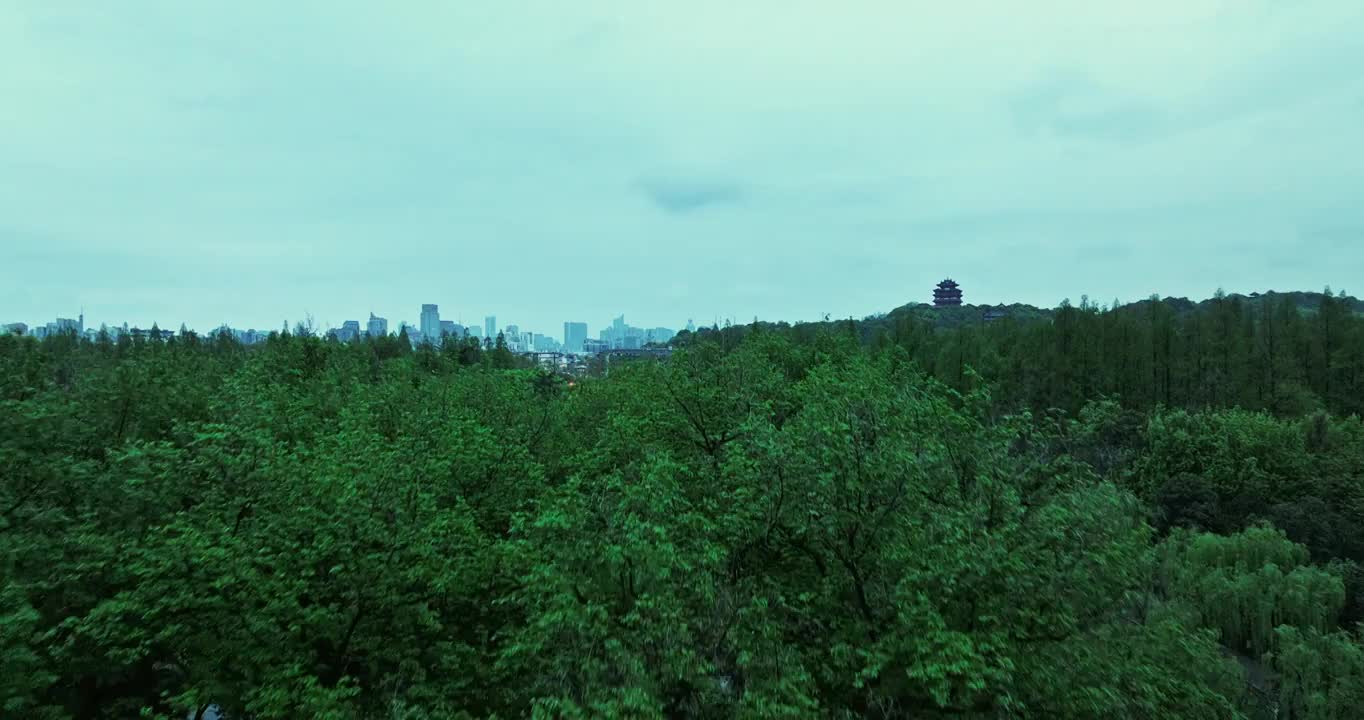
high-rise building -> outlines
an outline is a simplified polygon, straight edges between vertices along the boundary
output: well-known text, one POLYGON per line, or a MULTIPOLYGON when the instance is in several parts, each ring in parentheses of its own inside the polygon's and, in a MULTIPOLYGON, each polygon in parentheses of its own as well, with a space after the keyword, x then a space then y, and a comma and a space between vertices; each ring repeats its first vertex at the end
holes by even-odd
POLYGON ((400 321, 399 326, 399 336, 405 334, 410 344, 415 348, 426 341, 424 335, 418 326, 414 326, 405 321, 400 321))
POLYGON ((387 318, 377 317, 371 311, 367 326, 367 334, 372 338, 387 336, 388 332, 388 323, 387 318))
POLYGON ((439 320, 440 330, 440 334, 443 339, 449 337, 457 337, 456 329, 457 325, 454 321, 444 320, 439 320))
POLYGON ((564 334, 563 347, 566 352, 575 353, 579 353, 583 352, 583 346, 588 336, 588 328, 586 323, 582 322, 564 322, 564 334))
POLYGON ((603 339, 607 340, 612 348, 620 348, 624 347, 625 338, 629 333, 630 328, 625 322, 623 314, 613 319, 612 324, 608 330, 603 333, 603 339))
POLYGON ((646 333, 646 343, 666 344, 673 339, 676 333, 669 328, 657 327, 650 330, 646 333))
POLYGON ((496 338, 496 320, 495 316, 487 316, 484 321, 485 337, 488 338, 496 338))
POLYGON ((421 310, 420 321, 420 332, 422 339, 433 344, 439 342, 441 330, 438 308, 437 304, 423 304, 421 310))
POLYGON ((336 333, 337 339, 342 342, 350 342, 358 339, 360 332, 360 323, 356 320, 348 320, 343 322, 342 326, 336 333))

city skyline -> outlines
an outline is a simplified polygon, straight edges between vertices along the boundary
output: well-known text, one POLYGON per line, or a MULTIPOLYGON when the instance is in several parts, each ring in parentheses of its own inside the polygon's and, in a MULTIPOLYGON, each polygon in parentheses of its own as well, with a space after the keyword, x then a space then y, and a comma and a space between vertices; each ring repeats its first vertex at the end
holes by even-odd
MULTIPOLYGON (((605 346, 596 348, 590 334, 591 323, 584 321, 563 321, 560 335, 514 324, 498 327, 496 316, 485 316, 483 325, 465 325, 440 317, 439 303, 421 303, 417 324, 401 320, 391 326, 387 318, 370 311, 367 319, 347 319, 336 325, 312 323, 311 330, 319 336, 331 335, 346 343, 364 336, 397 335, 406 330, 413 344, 425 342, 439 344, 447 338, 470 336, 488 340, 503 336, 509 347, 520 352, 584 352, 585 347, 600 349, 637 349, 649 343, 665 344, 676 334, 675 330, 661 326, 637 327, 626 324, 624 314, 618 315, 599 332, 605 346)), ((157 328, 163 332, 190 331, 203 336, 225 328, 234 331, 241 340, 243 332, 256 334, 249 337, 260 338, 282 329, 295 329, 299 324, 308 325, 310 318, 295 322, 284 321, 275 327, 245 325, 228 321, 204 328, 155 322, 143 324, 103 321, 87 324, 84 308, 76 318, 56 317, 51 320, 26 321, 0 318, 0 329, 43 335, 57 331, 70 331, 91 336, 102 329, 137 332, 157 328)), ((686 327, 694 330, 694 320, 689 318, 686 327)))
MULTIPOLYGON (((29 327, 39 327, 50 323, 75 322, 78 316, 86 329, 98 329, 102 324, 112 328, 123 327, 149 329, 154 325, 163 330, 176 330, 182 326, 200 334, 213 331, 225 325, 235 329, 253 329, 267 332, 276 331, 287 325, 291 330, 299 323, 308 323, 309 314, 261 323, 239 322, 231 319, 200 325, 177 320, 162 321, 155 319, 143 322, 90 316, 83 309, 78 313, 50 313, 42 317, 0 317, 0 325, 23 324, 29 327)), ((334 322, 325 322, 311 316, 315 333, 342 330, 346 324, 357 323, 360 331, 372 334, 397 334, 403 326, 423 333, 422 317, 424 307, 433 306, 439 314, 440 303, 421 303, 414 314, 416 321, 409 320, 400 313, 384 315, 371 310, 362 315, 349 316, 334 322)), ((562 320, 550 327, 542 328, 515 323, 496 329, 500 331, 515 328, 541 335, 549 335, 562 339, 563 327, 570 324, 584 325, 590 330, 594 324, 589 321, 562 320)), ((453 322, 470 331, 477 329, 479 337, 486 337, 486 321, 490 316, 484 316, 485 322, 463 324, 440 315, 439 323, 453 322)), ((680 328, 687 324, 685 319, 670 321, 680 328)), ((720 318, 715 321, 722 325, 726 320, 737 321, 732 318, 720 318)), ((597 327, 606 327, 612 322, 608 318, 597 327)))

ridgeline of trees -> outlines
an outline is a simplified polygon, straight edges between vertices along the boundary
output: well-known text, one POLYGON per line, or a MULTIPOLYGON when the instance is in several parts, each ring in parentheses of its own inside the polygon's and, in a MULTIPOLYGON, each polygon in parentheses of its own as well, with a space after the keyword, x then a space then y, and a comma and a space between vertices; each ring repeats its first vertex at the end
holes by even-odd
POLYGON ((614 363, 606 375, 568 379, 521 365, 506 349, 460 344, 414 350, 401 337, 345 344, 284 332, 251 349, 223 337, 120 342, 0 336, 0 716, 20 718, 199 718, 211 707, 231 718, 672 718, 1355 718, 1364 704, 1364 572, 1364 423, 1360 420, 1364 319, 1329 294, 1312 310, 1227 297, 1187 309, 1156 301, 1104 311, 1085 303, 1034 317, 941 325, 910 311, 845 323, 744 326, 682 335, 670 360, 614 363))

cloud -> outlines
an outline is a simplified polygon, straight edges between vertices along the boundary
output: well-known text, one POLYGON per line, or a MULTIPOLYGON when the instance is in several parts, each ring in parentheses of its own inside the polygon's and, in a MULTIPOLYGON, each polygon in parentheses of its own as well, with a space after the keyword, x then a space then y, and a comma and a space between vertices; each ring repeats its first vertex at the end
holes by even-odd
POLYGON ((739 204, 745 199, 745 194, 739 185, 730 181, 715 180, 655 177, 639 179, 638 186, 658 208, 672 214, 683 215, 697 212, 709 207, 739 204))
POLYGON ((1357 199, 1364 169, 1356 160, 1364 86, 1364 20, 1357 0, 1155 0, 1149 3, 1046 2, 1027 13, 1000 13, 995 4, 866 0, 844 5, 776 0, 537 3, 455 3, 415 0, 381 13, 360 0, 146 2, 128 8, 56 3, 23 3, 0 22, 0 158, 0 268, 19 268, 21 280, 0 291, 0 320, 40 321, 81 302, 96 319, 209 327, 222 321, 271 327, 305 309, 334 320, 375 312, 411 322, 424 301, 467 319, 492 314, 538 331, 570 319, 602 322, 623 311, 640 324, 679 325, 686 318, 860 316, 899 305, 950 273, 990 300, 1053 302, 1061 296, 1199 295, 1217 287, 1318 287, 1359 266, 1357 199), (538 288, 572 288, 549 300, 538 288), (1292 266, 1275 262, 1275 252, 1299 258, 1292 266), (672 285, 687 267, 685 293, 672 285))
POLYGON ((1300 231, 1300 238, 1306 244, 1314 247, 1314 249, 1342 251, 1364 247, 1364 224, 1360 225, 1313 228, 1300 231))
POLYGON ((1064 138, 1127 143, 1148 141, 1179 129, 1170 112, 1147 100, 1124 97, 1113 89, 1104 86, 1091 76, 1077 69, 1049 72, 1013 96, 1007 104, 1015 125, 1027 136, 1044 132, 1064 138))

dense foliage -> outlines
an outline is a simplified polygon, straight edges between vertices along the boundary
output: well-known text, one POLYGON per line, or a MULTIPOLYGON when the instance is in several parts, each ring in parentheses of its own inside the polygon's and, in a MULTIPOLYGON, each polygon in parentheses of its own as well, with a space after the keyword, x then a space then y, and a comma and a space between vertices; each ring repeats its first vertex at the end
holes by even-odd
MULTIPOLYGON (((1254 297, 1222 294, 1198 304, 1185 300, 1155 299, 1103 309, 1084 298, 1078 306, 1064 302, 1058 309, 911 306, 852 324, 865 345, 902 347, 925 371, 960 389, 971 368, 996 382, 997 400, 1011 406, 1064 409, 1073 413, 1098 396, 1119 398, 1132 409, 1234 407, 1284 414, 1304 414, 1322 408, 1343 416, 1364 412, 1364 302, 1327 289, 1324 293, 1270 293, 1254 297), (984 322, 985 313, 998 313, 998 319, 984 322)), ((762 328, 803 342, 829 324, 766 325, 762 328)), ((750 326, 737 326, 713 333, 736 341, 750 326)))
POLYGON ((614 363, 606 375, 568 379, 471 344, 413 350, 399 338, 349 344, 284 333, 248 350, 225 338, 108 342, 0 337, 0 715, 27 718, 196 717, 212 706, 232 718, 620 717, 869 718, 1354 718, 1364 698, 1364 649, 1353 623, 1364 615, 1364 425, 1359 418, 1362 325, 1355 315, 1239 315, 1148 319, 1081 306, 1043 319, 940 330, 911 323, 892 334, 861 326, 749 327, 683 336, 670 360, 614 363), (1132 366, 1114 359, 1133 346, 1132 366))

